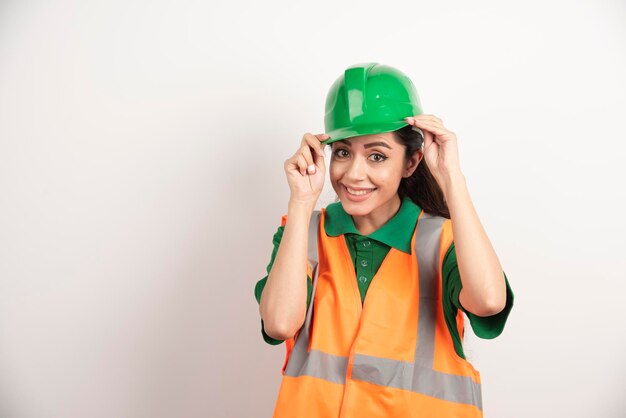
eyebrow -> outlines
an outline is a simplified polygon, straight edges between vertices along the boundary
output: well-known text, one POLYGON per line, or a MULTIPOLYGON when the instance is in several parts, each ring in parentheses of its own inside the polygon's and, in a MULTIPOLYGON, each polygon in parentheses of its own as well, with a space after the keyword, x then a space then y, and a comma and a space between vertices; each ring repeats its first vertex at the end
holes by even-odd
MULTIPOLYGON (((364 145, 364 148, 369 148, 377 146, 388 147, 386 148, 392 149, 387 143, 383 142, 373 142, 364 145)), ((345 142, 350 146, 353 144, 347 139, 345 139, 341 142, 345 142)))

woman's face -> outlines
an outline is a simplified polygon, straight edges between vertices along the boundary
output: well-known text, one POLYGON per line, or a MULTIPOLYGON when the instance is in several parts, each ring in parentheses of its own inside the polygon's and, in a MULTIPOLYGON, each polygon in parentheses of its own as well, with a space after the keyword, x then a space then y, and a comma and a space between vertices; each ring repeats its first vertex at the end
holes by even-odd
POLYGON ((421 152, 416 153, 408 162, 405 157, 405 147, 397 141, 393 132, 359 136, 335 142, 330 145, 332 149, 329 172, 331 183, 340 200, 345 211, 350 215, 359 216, 389 213, 389 209, 393 206, 397 209, 399 199, 397 192, 400 180, 411 175, 421 159, 421 152))

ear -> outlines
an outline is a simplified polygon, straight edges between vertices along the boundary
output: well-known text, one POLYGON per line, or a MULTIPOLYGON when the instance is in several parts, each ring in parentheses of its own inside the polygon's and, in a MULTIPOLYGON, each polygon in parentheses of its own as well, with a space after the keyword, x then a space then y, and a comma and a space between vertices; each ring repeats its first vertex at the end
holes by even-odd
POLYGON ((407 161, 403 175, 406 178, 411 176, 417 168, 423 157, 423 152, 422 150, 418 150, 413 153, 413 154, 409 160, 407 161))

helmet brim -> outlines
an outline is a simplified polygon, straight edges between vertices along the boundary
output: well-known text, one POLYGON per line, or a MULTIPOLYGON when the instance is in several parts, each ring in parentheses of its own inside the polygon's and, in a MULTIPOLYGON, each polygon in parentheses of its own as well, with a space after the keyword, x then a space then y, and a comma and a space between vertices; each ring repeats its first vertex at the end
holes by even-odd
POLYGON ((368 135, 389 132, 397 130, 408 125, 407 121, 396 121, 394 122, 380 123, 368 125, 352 126, 338 129, 325 133, 330 136, 330 138, 321 142, 322 146, 345 139, 357 136, 368 135))

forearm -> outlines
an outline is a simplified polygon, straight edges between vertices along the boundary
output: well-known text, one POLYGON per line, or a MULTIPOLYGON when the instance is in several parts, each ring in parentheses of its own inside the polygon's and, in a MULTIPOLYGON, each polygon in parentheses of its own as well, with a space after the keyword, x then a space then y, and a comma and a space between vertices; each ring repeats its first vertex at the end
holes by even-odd
POLYGON ((480 316, 487 316, 492 315, 502 310, 506 302, 506 286, 502 268, 494 249, 481 223, 471 200, 464 175, 460 171, 443 179, 442 187, 450 213, 458 266, 462 284, 462 289, 459 299, 462 306, 468 311, 480 316))
POLYGON ((260 300, 260 311, 264 324, 265 331, 270 337, 283 340, 292 337, 304 321, 306 310, 307 286, 307 256, 308 234, 310 219, 314 206, 289 202, 287 221, 277 253, 260 300))

